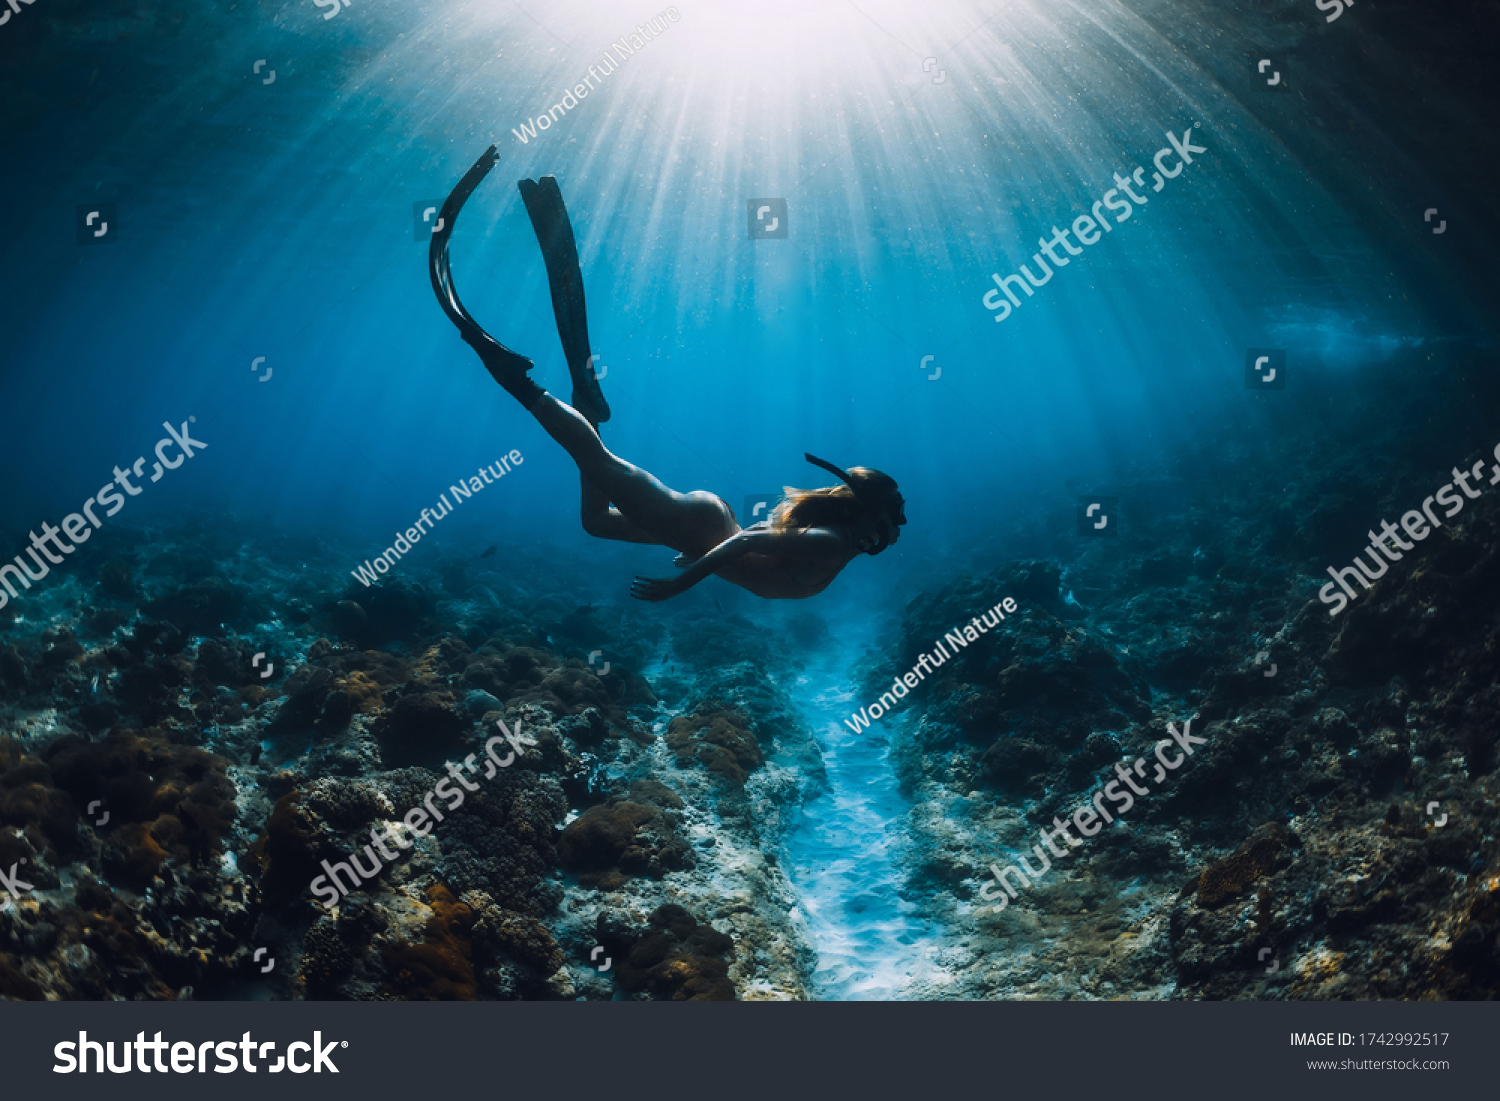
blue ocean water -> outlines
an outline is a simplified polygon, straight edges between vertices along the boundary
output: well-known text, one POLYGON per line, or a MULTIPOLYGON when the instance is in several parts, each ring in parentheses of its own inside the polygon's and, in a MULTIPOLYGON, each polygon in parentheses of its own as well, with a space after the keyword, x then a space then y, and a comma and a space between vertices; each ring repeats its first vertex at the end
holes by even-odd
POLYGON ((557 175, 579 239, 593 338, 617 412, 605 442, 677 488, 709 488, 731 500, 820 482, 800 451, 894 472, 913 503, 903 562, 873 561, 848 581, 874 586, 973 539, 1011 510, 1158 457, 1234 404, 1248 436, 1262 429, 1241 385, 1244 347, 1294 343, 1308 361, 1349 369, 1393 343, 1434 335, 1377 251, 1390 228, 1354 218, 1234 95, 1161 51, 1161 36, 1141 20, 1035 6, 800 3, 741 11, 691 7, 536 138, 520 143, 512 129, 552 105, 635 24, 614 4, 556 4, 539 23, 503 5, 411 4, 344 8, 331 20, 309 2, 222 13, 200 4, 164 22, 102 22, 61 1, 17 15, 8 37, 47 22, 46 50, 79 50, 94 79, 64 105, 48 87, 27 87, 11 129, 4 267, 8 441, 6 493, 21 507, 62 509, 156 440, 160 423, 196 415, 209 453, 132 511, 208 502, 295 525, 340 523, 376 534, 403 527, 449 483, 516 447, 530 463, 511 483, 444 527, 445 538, 576 540, 571 466, 488 379, 433 306, 411 204, 443 196, 488 143, 498 143, 502 162, 466 211, 453 248, 456 280, 471 309, 499 338, 536 359, 542 384, 567 392, 542 266, 512 180, 557 175), (1208 152, 999 325, 982 303, 993 271, 1007 275, 1132 169, 1188 127, 1208 152), (748 240, 745 201, 765 194, 788 201, 787 238, 748 240), (77 246, 73 208, 106 201, 119 211, 112 245, 77 246), (944 83, 922 69, 923 54, 942 52, 944 83))
MULTIPOLYGON (((1077 498, 1162 476, 1203 445, 1245 454, 1250 491, 1274 498, 1288 476, 1281 434, 1338 414, 1336 403, 1277 404, 1246 388, 1247 348, 1283 349, 1291 386, 1356 377, 1403 351, 1493 340, 1482 235, 1462 219, 1477 204, 1438 163, 1398 148, 1406 125, 1360 103, 1361 64, 1395 65, 1351 20, 1299 24, 1287 95, 1257 86, 1253 22, 1208 61, 1179 47, 1187 30, 1161 5, 811 0, 680 5, 630 52, 611 48, 659 11, 581 0, 535 9, 484 2, 187 4, 165 13, 122 4, 38 0, 0 28, 8 100, 0 223, 0 358, 3 362, 2 534, 19 552, 34 526, 77 511, 104 484, 184 423, 207 449, 127 500, 122 521, 169 526, 185 515, 229 515, 275 538, 325 538, 376 556, 447 491, 514 450, 524 461, 456 507, 396 570, 486 549, 552 564, 568 592, 623 603, 633 574, 668 575, 671 551, 589 540, 578 525, 578 474, 564 453, 485 373, 433 301, 420 219, 492 142, 500 163, 467 206, 453 240, 453 273, 466 306, 495 337, 536 360, 535 378, 563 398, 569 391, 543 264, 514 181, 556 175, 578 239, 594 351, 615 417, 601 431, 606 446, 680 490, 710 489, 731 503, 828 482, 801 454, 884 470, 900 481, 910 521, 897 548, 856 562, 808 607, 842 624, 837 661, 852 661, 921 590, 994 565, 1020 525, 1072 514, 1077 498), (1052 274, 997 321, 997 279, 1018 272, 1110 191, 1131 214, 1083 249, 1053 244, 1052 274), (754 238, 754 199, 785 200, 785 237, 754 238), (609 57, 618 65, 540 131, 533 124, 609 57), (1117 197, 1138 166, 1139 203, 1117 197), (1181 171, 1153 191, 1152 173, 1177 162, 1181 171)), ((829 815, 879 771, 878 818, 904 812, 888 763, 877 755, 835 769, 829 815)), ((779 624, 791 613, 713 581, 681 600, 779 624)), ((837 856, 838 836, 798 840, 801 857, 859 862, 888 841, 869 820, 857 831, 861 853, 837 856)), ((854 674, 817 667, 810 697, 860 706, 854 674)), ((1463 123, 1480 109, 1457 96, 1426 107, 1463 123)), ((822 730, 824 750, 843 762, 848 740, 822 730)), ((906 921, 893 895, 882 896, 880 921, 906 921)), ((860 983, 852 967, 827 980, 846 994, 860 983)))

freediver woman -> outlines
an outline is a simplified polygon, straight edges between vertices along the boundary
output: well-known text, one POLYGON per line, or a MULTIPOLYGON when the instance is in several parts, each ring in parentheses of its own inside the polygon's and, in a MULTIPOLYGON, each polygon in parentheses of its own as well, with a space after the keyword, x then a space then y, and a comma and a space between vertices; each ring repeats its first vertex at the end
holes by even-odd
POLYGON ((707 491, 676 492, 644 470, 615 456, 603 446, 597 427, 611 416, 590 360, 582 280, 574 235, 555 177, 517 182, 543 253, 558 330, 573 384, 571 406, 550 395, 529 376, 534 361, 505 347, 480 327, 462 306, 454 287, 448 257, 449 240, 463 204, 500 159, 492 145, 459 182, 444 204, 430 245, 429 270, 440 305, 494 378, 573 459, 581 475, 581 522, 586 533, 599 538, 669 547, 680 552, 674 563, 683 571, 673 579, 634 578, 630 595, 649 602, 669 599, 713 574, 766 599, 803 599, 823 591, 852 559, 863 553, 877 554, 895 543, 906 520, 903 499, 893 478, 864 466, 845 469, 807 454, 805 460, 835 475, 843 484, 809 491, 789 489, 768 520, 742 530, 727 502, 707 491))

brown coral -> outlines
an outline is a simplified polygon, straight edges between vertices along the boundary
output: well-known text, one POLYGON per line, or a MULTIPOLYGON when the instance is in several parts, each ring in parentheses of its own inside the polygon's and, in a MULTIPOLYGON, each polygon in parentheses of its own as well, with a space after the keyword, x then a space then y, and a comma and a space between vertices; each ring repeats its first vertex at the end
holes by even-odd
POLYGON ((335 682, 337 688, 347 694, 355 710, 364 713, 374 713, 379 710, 383 702, 383 696, 380 684, 366 672, 356 670, 349 673, 347 677, 335 682))
MULTIPOLYGON (((534 969, 540 976, 547 976, 557 971, 565 962, 563 952, 550 932, 536 919, 491 904, 481 910, 474 928, 474 940, 483 942, 494 953, 506 956, 534 969)), ((482 892, 475 892, 481 900, 489 900, 482 892)), ((476 895, 465 895, 466 899, 473 899, 476 895)))
POLYGON ((1279 857, 1287 844, 1287 830, 1279 823, 1271 823, 1257 829, 1231 856, 1202 870, 1197 880, 1197 900, 1200 906, 1211 908, 1219 906, 1244 892, 1250 884, 1274 871, 1279 857))
MULTIPOLYGON (((236 790, 225 774, 227 761, 200 748, 174 744, 156 732, 122 731, 102 742, 85 742, 71 735, 58 739, 45 750, 46 769, 57 787, 68 794, 74 807, 98 802, 109 815, 112 829, 103 857, 106 875, 138 890, 148 886, 170 856, 199 865, 222 850, 222 834, 232 826, 236 815, 236 790)), ((24 772, 41 782, 42 771, 34 765, 24 772)), ((45 805, 58 806, 54 798, 45 805)))
POLYGON ((564 829, 557 843, 558 855, 564 867, 581 873, 579 882, 607 890, 618 887, 626 874, 660 879, 666 872, 692 867, 692 857, 686 842, 678 835, 670 819, 656 807, 624 800, 614 800, 604 805, 592 807, 564 829))
POLYGON ((301 791, 292 791, 278 800, 266 822, 266 832, 252 844, 244 859, 247 869, 258 874, 261 890, 267 900, 274 903, 288 902, 304 894, 313 878, 322 871, 317 852, 323 837, 323 829, 304 805, 301 791))
POLYGON ((0 738, 0 823, 21 827, 28 835, 44 839, 54 856, 71 854, 80 851, 77 835, 77 808, 68 794, 55 786, 51 769, 13 738, 0 738))
POLYGON ((473 969, 473 949, 470 937, 476 918, 470 906, 455 899, 449 888, 435 883, 427 892, 432 914, 425 926, 427 941, 422 944, 388 944, 383 949, 383 955, 391 976, 391 991, 406 1000, 476 1000, 478 991, 473 969))
POLYGON ((616 977, 625 990, 649 994, 658 1000, 736 1000, 736 991, 723 956, 734 953, 734 940, 705 923, 698 922, 691 913, 679 905, 665 904, 652 913, 647 929, 639 933, 610 927, 603 914, 597 923, 600 940, 618 961, 616 977))
POLYGON ((719 708, 674 718, 669 724, 666 738, 668 746, 676 754, 679 765, 685 766, 696 760, 712 773, 722 776, 739 786, 743 786, 750 773, 765 761, 757 739, 749 727, 749 719, 739 710, 719 708))

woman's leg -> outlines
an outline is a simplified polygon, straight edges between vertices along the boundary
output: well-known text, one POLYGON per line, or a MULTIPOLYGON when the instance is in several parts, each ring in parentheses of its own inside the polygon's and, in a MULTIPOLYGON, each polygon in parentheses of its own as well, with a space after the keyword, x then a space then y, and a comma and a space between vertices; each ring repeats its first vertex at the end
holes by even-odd
POLYGON ((619 541, 656 545, 658 541, 629 520, 617 509, 611 507, 608 494, 601 490, 586 477, 580 473, 581 503, 581 519, 584 530, 591 536, 619 541))
MULTIPOLYGON (((593 425, 581 413, 544 392, 528 373, 533 361, 501 345, 472 319, 458 298, 450 270, 448 244, 462 206, 499 159, 492 145, 466 174, 444 203, 429 253, 430 278, 442 308, 494 377, 574 459, 582 477, 582 519, 586 531, 599 537, 665 545, 697 558, 739 529, 725 505, 708 493, 677 494, 647 472, 612 455, 603 445, 593 425)), ((599 421, 609 416, 595 377, 579 359, 587 353, 581 286, 571 229, 554 181, 546 182, 545 195, 533 188, 521 188, 546 256, 558 320, 575 386, 599 421)))
POLYGON ((572 457, 583 479, 583 518, 585 530, 601 537, 664 545, 698 557, 727 536, 725 515, 716 498, 706 493, 681 494, 669 488, 648 472, 613 455, 604 446, 595 429, 579 412, 547 393, 529 409, 538 422, 572 457), (615 503, 619 511, 601 511, 598 505, 615 503))

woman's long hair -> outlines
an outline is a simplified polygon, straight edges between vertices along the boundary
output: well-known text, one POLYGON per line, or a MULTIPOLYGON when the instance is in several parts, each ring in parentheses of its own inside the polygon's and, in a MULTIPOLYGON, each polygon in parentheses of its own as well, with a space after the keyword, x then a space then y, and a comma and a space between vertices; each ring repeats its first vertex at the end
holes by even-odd
MULTIPOLYGON (((845 525, 854 523, 870 512, 849 486, 841 484, 814 490, 801 490, 784 486, 784 495, 769 519, 770 528, 777 531, 801 530, 833 524, 845 525)), ((867 495, 882 500, 890 499, 898 495, 896 481, 882 472, 870 468, 851 467, 846 472, 867 495)))

